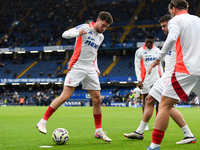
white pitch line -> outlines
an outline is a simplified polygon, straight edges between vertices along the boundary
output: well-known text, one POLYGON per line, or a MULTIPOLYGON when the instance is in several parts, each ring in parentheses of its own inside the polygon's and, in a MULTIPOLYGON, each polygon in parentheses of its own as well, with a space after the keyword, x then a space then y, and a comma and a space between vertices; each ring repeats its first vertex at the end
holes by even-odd
POLYGON ((40 148, 52 148, 54 146, 40 146, 40 148))

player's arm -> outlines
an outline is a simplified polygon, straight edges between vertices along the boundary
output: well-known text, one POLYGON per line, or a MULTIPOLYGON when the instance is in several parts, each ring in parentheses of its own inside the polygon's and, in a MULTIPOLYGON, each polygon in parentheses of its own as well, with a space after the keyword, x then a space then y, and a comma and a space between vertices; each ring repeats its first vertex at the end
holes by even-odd
MULTIPOLYGON (((99 77, 100 75, 100 71, 98 67, 97 58, 97 52, 96 55, 94 63, 94 66, 98 75, 99 77)), ((104 36, 102 36, 102 40, 100 44, 100 46, 103 41, 104 39, 104 36)))
MULTIPOLYGON (((162 77, 163 73, 163 69, 162 62, 161 60, 160 63, 158 66, 158 72, 160 77, 162 77)), ((158 47, 157 49, 158 53, 160 50, 158 47)))
POLYGON ((160 63, 158 66, 158 72, 160 77, 164 76, 163 75, 163 68, 161 62, 160 63))
POLYGON ((99 77, 100 75, 100 71, 98 67, 97 60, 97 56, 94 62, 94 66, 96 71, 98 75, 99 77))
POLYGON ((87 32, 85 32, 83 26, 84 28, 84 24, 79 26, 78 26, 74 28, 72 28, 66 31, 62 34, 62 37, 66 39, 69 39, 81 36, 85 34, 87 34, 87 32))
POLYGON ((176 21, 172 19, 171 21, 170 19, 169 26, 169 33, 165 42, 161 50, 162 51, 159 51, 157 58, 151 65, 149 69, 148 74, 150 74, 152 69, 156 66, 160 64, 160 62, 167 54, 173 47, 175 44, 177 40, 179 35, 180 35, 180 28, 178 26, 176 21))
POLYGON ((143 81, 142 80, 140 74, 141 76, 141 67, 140 66, 141 62, 141 58, 139 54, 139 48, 135 53, 135 71, 138 83, 139 82, 143 81))
POLYGON ((165 42, 161 50, 162 51, 159 51, 157 58, 157 60, 162 60, 167 54, 174 46, 177 40, 179 35, 180 35, 180 29, 178 25, 177 24, 176 20, 170 20, 169 25, 169 33, 165 42))

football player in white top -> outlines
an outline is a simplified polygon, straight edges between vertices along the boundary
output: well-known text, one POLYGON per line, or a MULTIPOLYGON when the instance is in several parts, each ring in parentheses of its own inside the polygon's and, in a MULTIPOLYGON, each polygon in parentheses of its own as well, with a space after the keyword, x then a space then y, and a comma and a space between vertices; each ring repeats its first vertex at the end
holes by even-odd
POLYGON ((111 139, 106 136, 102 129, 102 124, 101 99, 100 90, 101 90, 98 76, 100 74, 99 70, 97 66, 97 51, 100 45, 103 41, 104 37, 102 33, 113 23, 113 19, 110 13, 103 11, 99 13, 96 23, 92 22, 89 24, 83 24, 76 27, 68 30, 63 33, 61 37, 68 39, 72 38, 76 38, 75 48, 72 56, 69 63, 69 70, 66 76, 64 84, 64 88, 60 96, 54 99, 46 111, 43 117, 37 125, 39 131, 45 134, 47 133, 46 126, 47 121, 50 117, 59 107, 62 104, 69 99, 72 95, 75 89, 79 84, 82 80, 83 89, 87 89, 89 93, 93 102, 93 113, 96 130, 95 133, 95 138, 100 139, 107 142, 111 142, 111 139))
MULTIPOLYGON (((161 102, 161 96, 166 82, 168 81, 172 74, 173 73, 176 61, 176 54, 175 45, 170 52, 166 55, 165 60, 165 71, 162 77, 159 79, 157 81, 151 89, 147 97, 146 98, 146 102, 144 114, 142 118, 141 122, 137 130, 136 131, 126 135, 128 138, 137 139, 139 138, 140 140, 143 136, 144 130, 144 128, 152 116, 154 108, 154 105, 155 101, 161 102)), ((176 143, 177 144, 185 144, 192 143, 196 142, 196 138, 194 136, 191 132, 182 115, 178 110, 173 107, 172 108, 170 112, 170 115, 173 119, 178 125, 182 130, 185 136, 186 137, 182 140, 176 143)), ((168 32, 168 23, 171 18, 171 15, 167 14, 162 17, 161 18, 159 21, 161 25, 163 33, 164 32, 167 36, 168 32)))
POLYGON ((160 60, 162 60, 165 56, 173 47, 176 43, 176 62, 174 72, 171 77, 167 82, 163 91, 161 101, 159 105, 159 111, 155 123, 155 127, 153 131, 151 144, 148 148, 149 150, 156 149, 160 149, 160 146, 169 122, 170 111, 174 104, 179 100, 187 101, 189 95, 192 90, 200 97, 200 49, 199 51, 200 43, 200 18, 196 16, 188 14, 188 9, 189 5, 186 0, 171 0, 168 8, 170 13, 173 18, 169 22, 168 28, 169 31, 168 36, 163 46, 156 59, 152 64, 149 69, 149 73, 151 73, 151 69, 155 67, 156 65, 160 64, 160 60))
MULTIPOLYGON (((145 44, 144 46, 139 48, 135 53, 135 69, 137 80, 139 84, 142 88, 142 100, 143 98, 142 112, 144 112, 145 104, 145 99, 149 92, 152 87, 157 80, 161 77, 163 73, 163 69, 161 64, 160 64, 155 68, 152 70, 152 74, 148 75, 148 70, 152 62, 156 59, 157 55, 160 50, 159 48, 153 45, 155 40, 155 39, 154 35, 150 34, 147 34, 145 38, 145 44)), ((145 130, 149 130, 148 124, 145 130)), ((158 110, 158 107, 156 107, 156 114, 158 110)))

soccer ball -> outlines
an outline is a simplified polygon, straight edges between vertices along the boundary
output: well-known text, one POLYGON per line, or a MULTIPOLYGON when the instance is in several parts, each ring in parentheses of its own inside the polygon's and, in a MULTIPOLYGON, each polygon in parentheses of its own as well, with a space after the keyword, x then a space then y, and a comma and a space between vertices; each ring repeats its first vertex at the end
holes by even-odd
POLYGON ((52 137, 53 140, 56 144, 61 145, 65 143, 69 140, 69 134, 67 130, 63 128, 58 128, 53 132, 52 137))

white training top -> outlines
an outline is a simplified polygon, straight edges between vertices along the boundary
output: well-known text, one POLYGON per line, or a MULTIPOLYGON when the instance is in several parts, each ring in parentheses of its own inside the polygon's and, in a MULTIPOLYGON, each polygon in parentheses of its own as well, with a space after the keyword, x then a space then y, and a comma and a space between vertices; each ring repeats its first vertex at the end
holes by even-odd
POLYGON ((155 46, 152 47, 152 49, 148 49, 144 44, 144 46, 139 48, 135 53, 135 70, 137 78, 137 81, 141 81, 146 83, 146 85, 151 85, 155 83, 160 77, 163 73, 163 69, 161 64, 152 69, 150 76, 148 73, 148 70, 153 61, 156 59, 157 55, 160 50, 160 49, 155 46))
POLYGON ((165 72, 163 73, 162 80, 163 78, 164 82, 167 82, 170 78, 171 77, 173 72, 174 72, 174 70, 176 62, 176 52, 175 45, 168 53, 165 57, 165 72))
POLYGON ((199 104, 199 100, 197 95, 194 99, 195 104, 199 104))
POLYGON ((136 87, 135 89, 134 87, 133 93, 135 93, 135 97, 137 98, 140 97, 140 96, 142 92, 140 88, 136 87))
POLYGON ((63 33, 62 36, 63 38, 68 39, 76 37, 76 42, 74 51, 69 63, 69 69, 70 69, 75 66, 78 67, 92 67, 94 66, 97 72, 100 72, 97 65, 97 51, 101 43, 103 42, 104 38, 103 34, 101 33, 96 32, 94 28, 93 27, 95 23, 93 22, 89 24, 83 24, 76 27, 68 30, 63 33), (79 31, 81 30, 83 30, 88 33, 81 36, 80 37, 79 31))
POLYGON ((170 20, 168 25, 169 29, 169 33, 167 38, 164 44, 162 49, 159 53, 157 57, 158 60, 160 60, 171 50, 175 43, 176 45, 176 52, 177 56, 176 59, 175 72, 178 72, 187 74, 200 76, 200 18, 196 16, 188 14, 187 10, 182 10, 182 11, 170 20))

